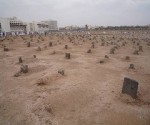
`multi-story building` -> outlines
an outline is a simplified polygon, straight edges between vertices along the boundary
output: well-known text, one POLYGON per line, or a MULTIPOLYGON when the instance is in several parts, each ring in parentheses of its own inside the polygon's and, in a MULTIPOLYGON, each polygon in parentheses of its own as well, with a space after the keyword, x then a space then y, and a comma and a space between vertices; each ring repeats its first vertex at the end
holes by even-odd
POLYGON ((41 21, 47 24, 49 29, 49 31, 57 31, 58 29, 57 21, 55 20, 49 20, 45 21, 41 21))
POLYGON ((37 22, 33 21, 32 23, 28 23, 27 28, 27 32, 34 33, 35 32, 40 33, 44 33, 49 31, 48 24, 47 24, 43 22, 37 22))
POLYGON ((32 23, 28 23, 27 26, 27 32, 34 33, 35 32, 39 33, 43 33, 51 31, 57 31, 58 30, 57 21, 51 20, 47 21, 43 21, 39 22, 33 21, 32 23))
POLYGON ((17 19, 16 17, 11 17, 13 18, 0 18, 0 33, 1 37, 2 35, 4 36, 8 34, 17 35, 22 35, 28 33, 26 34, 31 33, 43 33, 51 31, 56 31, 58 30, 57 21, 53 20, 50 20, 38 22, 34 21, 30 23, 26 23, 17 19))
POLYGON ((18 35, 25 34, 26 30, 26 24, 23 22, 19 20, 15 17, 11 18, 0 18, 0 33, 4 35, 10 34, 14 35, 18 35))
POLYGON ((11 18, 8 18, 8 19, 10 22, 10 29, 11 33, 18 34, 24 34, 26 31, 26 23, 23 22, 19 20, 15 17, 11 18))

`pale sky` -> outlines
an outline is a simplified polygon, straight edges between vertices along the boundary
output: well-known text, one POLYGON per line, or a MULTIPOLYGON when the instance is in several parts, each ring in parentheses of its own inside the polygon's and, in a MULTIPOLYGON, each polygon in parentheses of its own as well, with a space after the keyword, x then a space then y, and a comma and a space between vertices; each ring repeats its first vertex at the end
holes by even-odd
POLYGON ((94 26, 96 25, 103 26, 108 26, 133 25, 145 25, 150 24, 150 0, 0 0, 0 17, 10 17, 15 16, 19 18, 21 20, 30 22, 31 21, 38 21, 52 19, 57 20, 59 26, 76 25, 82 26, 86 24, 94 26))

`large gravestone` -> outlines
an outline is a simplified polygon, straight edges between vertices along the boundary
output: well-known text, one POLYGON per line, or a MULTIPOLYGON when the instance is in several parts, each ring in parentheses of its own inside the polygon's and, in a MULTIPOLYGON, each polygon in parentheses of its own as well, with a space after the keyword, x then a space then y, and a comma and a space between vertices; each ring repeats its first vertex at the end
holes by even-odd
POLYGON ((128 78, 125 77, 124 79, 122 91, 123 94, 127 94, 131 96, 132 98, 136 98, 137 97, 138 83, 138 82, 132 79, 128 78))

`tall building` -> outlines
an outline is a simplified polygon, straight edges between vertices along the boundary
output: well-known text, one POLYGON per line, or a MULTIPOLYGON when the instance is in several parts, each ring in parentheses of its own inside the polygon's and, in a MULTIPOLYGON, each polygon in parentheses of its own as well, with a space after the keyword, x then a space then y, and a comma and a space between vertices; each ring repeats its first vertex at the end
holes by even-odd
POLYGON ((19 20, 15 17, 11 17, 13 18, 0 18, 0 32, 6 35, 9 34, 13 34, 11 35, 15 34, 17 35, 24 34, 26 31, 26 24, 22 21, 19 20))

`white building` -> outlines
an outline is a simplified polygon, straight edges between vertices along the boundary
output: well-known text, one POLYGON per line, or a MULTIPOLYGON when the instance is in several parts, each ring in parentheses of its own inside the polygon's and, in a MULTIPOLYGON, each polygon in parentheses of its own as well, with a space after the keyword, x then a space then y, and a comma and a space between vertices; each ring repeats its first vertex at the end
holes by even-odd
POLYGON ((32 33, 36 32, 39 33, 43 33, 51 31, 57 31, 58 30, 57 21, 51 20, 47 20, 49 21, 43 21, 39 22, 33 21, 32 23, 28 23, 27 26, 27 32, 30 33, 28 32, 32 33))
POLYGON ((16 35, 20 35, 37 32, 38 33, 43 33, 51 31, 55 31, 58 30, 57 21, 53 20, 50 20, 38 22, 34 21, 30 23, 26 23, 17 19, 16 17, 11 17, 13 18, 0 18, 0 35, 5 35, 9 34, 16 35))
POLYGON ((10 32, 10 21, 8 19, 4 18, 0 18, 0 30, 3 32, 10 32))
POLYGON ((33 21, 32 23, 28 23, 27 26, 27 32, 34 33, 35 32, 40 33, 44 33, 49 31, 48 25, 46 23, 42 22, 37 22, 33 21))
POLYGON ((49 29, 49 31, 57 31, 58 29, 57 21, 55 20, 49 20, 45 21, 41 21, 47 24, 49 29))
POLYGON ((26 24, 23 22, 19 20, 15 17, 11 18, 0 18, 0 30, 1 34, 3 34, 8 35, 6 34, 18 35, 25 34, 26 30, 26 24))

